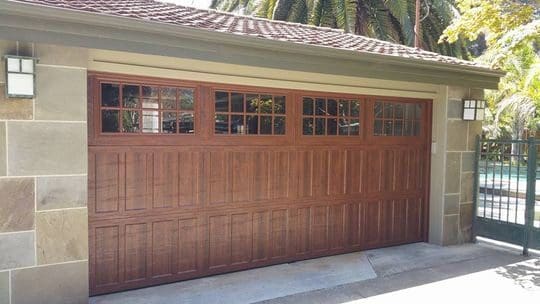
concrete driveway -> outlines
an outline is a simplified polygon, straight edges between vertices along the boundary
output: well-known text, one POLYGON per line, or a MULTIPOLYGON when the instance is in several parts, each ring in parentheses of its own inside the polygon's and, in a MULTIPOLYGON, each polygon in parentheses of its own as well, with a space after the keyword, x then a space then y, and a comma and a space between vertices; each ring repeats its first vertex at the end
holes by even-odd
POLYGON ((274 266, 119 293, 95 297, 90 300, 91 304, 142 303, 155 304, 168 303, 263 303, 267 304, 364 303, 400 303, 436 301, 440 303, 483 301, 494 303, 510 303, 522 300, 534 301, 540 299, 540 256, 522 257, 519 250, 507 249, 485 243, 446 247, 418 243, 412 244, 274 266))

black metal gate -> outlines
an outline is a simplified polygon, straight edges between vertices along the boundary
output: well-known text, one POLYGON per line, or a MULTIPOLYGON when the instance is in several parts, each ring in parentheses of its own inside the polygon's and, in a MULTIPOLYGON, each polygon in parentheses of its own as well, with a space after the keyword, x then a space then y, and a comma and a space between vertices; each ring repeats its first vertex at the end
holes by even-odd
POLYGON ((540 194, 536 192, 539 174, 538 151, 540 147, 540 141, 530 138, 526 140, 488 140, 478 138, 476 151, 475 190, 474 196, 476 214, 473 229, 474 235, 482 236, 501 241, 523 246, 523 253, 527 256, 529 248, 540 249, 540 194))

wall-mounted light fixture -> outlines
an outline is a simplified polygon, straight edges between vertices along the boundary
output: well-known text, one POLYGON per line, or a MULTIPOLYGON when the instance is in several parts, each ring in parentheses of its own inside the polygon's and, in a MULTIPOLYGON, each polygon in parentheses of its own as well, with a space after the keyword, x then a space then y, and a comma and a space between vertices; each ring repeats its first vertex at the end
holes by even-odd
POLYGON ((465 99, 467 100, 463 100, 463 120, 472 121, 476 120, 480 121, 484 120, 485 112, 485 106, 486 102, 483 100, 473 100, 465 99))
POLYGON ((35 98, 35 68, 36 58, 19 56, 8 55, 5 56, 6 78, 6 96, 9 98, 35 98))

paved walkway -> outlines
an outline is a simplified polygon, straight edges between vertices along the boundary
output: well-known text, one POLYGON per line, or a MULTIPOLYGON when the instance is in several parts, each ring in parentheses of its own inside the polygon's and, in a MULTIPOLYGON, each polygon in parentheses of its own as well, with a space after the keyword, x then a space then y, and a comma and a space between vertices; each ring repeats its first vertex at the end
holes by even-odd
POLYGON ((448 303, 458 301, 465 303, 478 300, 500 303, 505 299, 509 303, 525 300, 532 303, 540 299, 540 258, 536 256, 525 258, 519 255, 519 250, 509 250, 487 244, 469 244, 460 246, 444 247, 421 243, 355 253, 268 267, 114 294, 91 298, 91 304, 142 303, 154 304, 163 303, 262 303, 266 304, 367 303, 392 303, 427 302, 448 303))

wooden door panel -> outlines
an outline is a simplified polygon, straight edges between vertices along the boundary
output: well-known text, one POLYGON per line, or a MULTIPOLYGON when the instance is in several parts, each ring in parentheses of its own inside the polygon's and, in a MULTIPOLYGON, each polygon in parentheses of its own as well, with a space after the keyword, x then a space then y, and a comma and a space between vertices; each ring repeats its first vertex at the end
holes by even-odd
POLYGON ((152 223, 152 254, 151 258, 152 278, 174 275, 174 259, 176 246, 175 245, 177 227, 176 229, 176 222, 172 220, 167 220, 165 221, 159 221, 152 223))
POLYGON ((127 211, 142 210, 150 208, 148 204, 152 193, 152 170, 153 168, 152 155, 145 152, 130 152, 125 153, 125 175, 126 189, 125 210, 127 211))
POLYGON ((180 207, 195 207, 199 202, 200 181, 201 157, 200 152, 186 151, 179 152, 179 166, 178 173, 179 177, 178 196, 179 194, 178 201, 180 207))
POLYGON ((182 274, 184 273, 195 272, 199 270, 199 246, 201 242, 200 238, 198 218, 188 218, 186 219, 180 219, 178 223, 178 236, 177 249, 178 255, 177 259, 178 263, 177 273, 182 274))
POLYGON ((226 215, 212 215, 208 217, 208 230, 207 237, 209 241, 208 255, 209 257, 209 269, 222 268, 227 266, 230 264, 231 256, 231 246, 230 223, 230 216, 226 215))
POLYGON ((289 223, 289 211, 285 209, 283 210, 273 210, 271 213, 271 253, 271 258, 281 258, 287 256, 288 252, 288 245, 289 223))
POLYGON ((246 264, 251 261, 252 251, 251 253, 252 245, 251 247, 252 239, 252 234, 251 230, 252 224, 251 220, 252 220, 250 213, 243 213, 239 214, 231 214, 231 265, 246 264))
POLYGON ((253 258, 253 262, 258 262, 267 260, 269 258, 270 228, 270 216, 269 211, 255 211, 252 216, 253 220, 253 225, 252 223, 253 231, 252 250, 253 258))
POLYGON ((125 273, 124 278, 126 282, 138 281, 146 279, 147 275, 147 264, 146 262, 148 254, 148 224, 144 223, 139 223, 135 224, 126 224, 125 227, 125 257, 124 255, 125 273))
POLYGON ((94 276, 93 285, 97 287, 102 287, 104 286, 118 284, 120 280, 120 228, 117 224, 116 226, 102 227, 98 227, 93 230, 93 241, 94 272, 94 276))
POLYGON ((121 160, 122 156, 120 153, 112 152, 100 152, 92 155, 94 158, 93 166, 94 164, 94 182, 91 184, 95 187, 88 190, 96 193, 95 196, 94 207, 92 211, 97 214, 101 213, 120 212, 120 199, 122 188, 121 177, 124 177, 121 173, 121 160))
POLYGON ((153 154, 154 158, 153 159, 154 168, 153 173, 153 208, 173 208, 178 205, 179 191, 179 156, 177 151, 166 151, 164 152, 157 152, 153 154))

